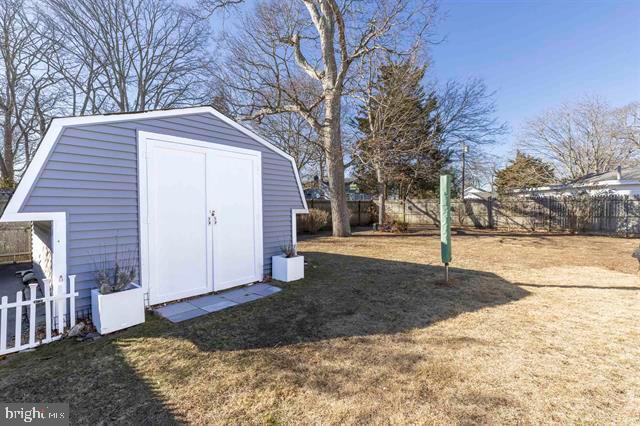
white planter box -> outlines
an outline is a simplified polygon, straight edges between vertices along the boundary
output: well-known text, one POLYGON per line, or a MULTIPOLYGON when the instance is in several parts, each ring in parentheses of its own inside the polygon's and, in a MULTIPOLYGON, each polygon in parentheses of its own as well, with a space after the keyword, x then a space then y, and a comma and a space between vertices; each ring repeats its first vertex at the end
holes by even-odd
POLYGON ((272 277, 277 280, 287 282, 298 280, 304 278, 304 256, 299 256, 287 258, 282 255, 277 256, 272 256, 272 277))
POLYGON ((129 289, 123 291, 107 294, 100 294, 98 289, 91 290, 92 314, 92 320, 96 328, 98 333, 103 334, 109 333, 143 323, 145 321, 144 300, 144 295, 143 290, 139 285, 131 284, 129 289))

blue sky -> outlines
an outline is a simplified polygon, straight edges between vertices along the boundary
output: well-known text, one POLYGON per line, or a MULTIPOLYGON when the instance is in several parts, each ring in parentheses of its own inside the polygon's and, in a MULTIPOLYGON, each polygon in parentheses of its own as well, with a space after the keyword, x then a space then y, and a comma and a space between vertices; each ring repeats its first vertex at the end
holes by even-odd
MULTIPOLYGON (((563 0, 440 0, 440 15, 434 38, 445 37, 445 41, 431 47, 432 68, 426 78, 434 78, 441 82, 451 79, 461 80, 478 77, 484 79, 490 90, 496 91, 497 118, 508 123, 511 131, 488 150, 505 160, 514 154, 518 133, 525 122, 546 110, 567 102, 574 102, 585 96, 600 96, 614 106, 621 106, 633 101, 640 101, 640 0, 567 1, 563 0)), ((225 17, 218 15, 214 17, 213 29, 230 31, 237 22, 237 14, 225 17)), ((256 2, 248 0, 241 9, 251 7, 256 2)))
POLYGON ((512 132, 504 137, 500 145, 490 150, 503 157, 511 155, 520 128, 526 121, 547 109, 591 95, 601 96, 613 106, 620 106, 640 98, 640 1, 497 1, 443 0, 440 11, 447 15, 438 23, 437 34, 447 38, 444 42, 432 48, 432 74, 439 80, 479 77, 484 79, 491 90, 497 91, 498 117, 508 123, 512 132))

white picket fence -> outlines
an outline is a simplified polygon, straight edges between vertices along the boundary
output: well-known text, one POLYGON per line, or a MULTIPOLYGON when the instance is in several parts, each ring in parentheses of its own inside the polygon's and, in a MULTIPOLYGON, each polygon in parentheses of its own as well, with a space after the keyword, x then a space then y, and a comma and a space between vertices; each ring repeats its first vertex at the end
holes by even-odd
POLYGON ((76 321, 75 298, 79 295, 75 290, 75 275, 70 275, 69 280, 69 292, 67 292, 64 283, 60 283, 57 292, 52 292, 51 281, 45 278, 43 287, 44 296, 38 298, 36 292, 38 284, 30 284, 29 299, 24 301, 22 291, 17 291, 15 302, 9 302, 7 296, 2 296, 0 304, 0 355, 11 353, 31 348, 60 339, 64 333, 67 302, 69 298, 69 327, 73 327, 76 321), (9 345, 8 338, 8 317, 10 309, 15 309, 15 332, 13 345, 9 345), (44 303, 45 319, 44 337, 38 335, 37 312, 37 307, 44 303), (25 307, 29 319, 28 330, 28 337, 23 343, 22 315, 25 307), (57 321, 52 317, 57 309, 57 321))

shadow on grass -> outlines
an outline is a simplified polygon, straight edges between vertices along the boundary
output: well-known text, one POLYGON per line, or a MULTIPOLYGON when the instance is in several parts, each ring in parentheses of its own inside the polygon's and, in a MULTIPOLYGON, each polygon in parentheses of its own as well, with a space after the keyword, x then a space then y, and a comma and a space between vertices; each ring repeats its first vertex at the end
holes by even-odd
POLYGON ((151 331, 143 325, 96 341, 79 343, 71 338, 42 346, 30 353, 12 355, 6 364, 0 367, 0 400, 7 402, 69 402, 71 424, 178 424, 183 423, 171 404, 164 401, 157 391, 155 384, 143 378, 127 361, 118 340, 142 332, 147 333, 151 331))
MULTIPOLYGON (((416 375, 412 368, 423 355, 401 350, 364 337, 384 334, 395 335, 394 339, 411 339, 397 334, 428 326, 464 313, 509 303, 526 297, 529 292, 491 273, 451 268, 452 286, 438 285, 443 272, 441 267, 396 261, 316 252, 305 252, 308 263, 305 280, 287 284, 278 283, 284 290, 267 298, 179 324, 153 318, 144 325, 89 343, 78 343, 71 340, 48 345, 31 354, 21 355, 0 369, 0 401, 65 401, 70 403, 72 423, 101 423, 169 424, 185 421, 175 413, 180 411, 165 400, 158 386, 177 388, 188 385, 216 352, 228 354, 226 361, 232 369, 241 371, 250 364, 260 377, 255 386, 266 386, 286 371, 296 387, 306 386, 340 396, 346 391, 345 379, 375 388, 377 379, 340 364, 346 359, 359 366, 371 363, 372 356, 380 357, 379 369, 394 377, 409 380, 416 375), (303 354, 283 355, 269 349, 278 347, 325 340, 332 347, 324 356, 339 357, 333 370, 318 371, 317 366, 305 365, 303 354), (163 364, 162 372, 150 373, 139 362, 163 364), (138 353, 138 364, 127 359, 133 351, 138 353), (181 349, 180 341, 191 342, 190 349, 181 349), (346 345, 340 337, 356 337, 346 345), (266 349, 262 351, 244 351, 247 349, 266 349)), ((457 373, 443 366, 437 372, 444 387, 457 373)), ((454 350, 460 345, 470 344, 469 337, 461 336, 457 339, 440 342, 454 350)))
POLYGON ((443 267, 388 260, 315 252, 305 254, 308 263, 305 280, 287 284, 276 282, 284 291, 261 301, 229 310, 188 324, 179 334, 195 343, 201 350, 227 350, 250 349, 295 344, 342 337, 365 336, 377 334, 393 334, 427 326, 463 313, 512 302, 527 296, 529 292, 492 273, 454 268, 450 270, 453 285, 438 285, 443 276, 443 267))

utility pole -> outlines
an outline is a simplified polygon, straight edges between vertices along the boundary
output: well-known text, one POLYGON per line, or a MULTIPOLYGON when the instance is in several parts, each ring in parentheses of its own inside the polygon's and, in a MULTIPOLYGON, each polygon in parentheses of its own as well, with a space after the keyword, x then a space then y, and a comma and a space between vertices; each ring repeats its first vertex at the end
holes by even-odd
POLYGON ((466 166, 465 157, 466 153, 468 153, 468 147, 464 142, 462 145, 462 174, 461 191, 461 195, 460 199, 464 201, 465 183, 465 170, 466 166))

